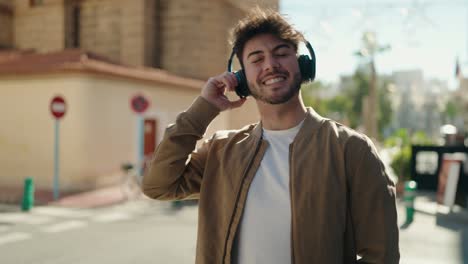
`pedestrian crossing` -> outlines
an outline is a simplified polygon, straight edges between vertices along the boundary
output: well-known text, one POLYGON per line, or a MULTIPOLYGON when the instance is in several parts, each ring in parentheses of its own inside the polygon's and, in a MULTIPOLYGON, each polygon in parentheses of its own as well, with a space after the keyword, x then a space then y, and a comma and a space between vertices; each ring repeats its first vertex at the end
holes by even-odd
POLYGON ((56 224, 50 225, 43 228, 40 230, 46 233, 56 233, 65 231, 79 228, 87 226, 89 224, 85 221, 75 220, 70 220, 62 222, 56 224))
POLYGON ((52 234, 76 230, 87 227, 94 224, 102 224, 123 221, 129 221, 148 212, 148 210, 154 211, 163 209, 168 204, 163 204, 159 202, 144 200, 136 200, 106 208, 92 209, 83 209, 56 207, 52 206, 36 207, 28 212, 12 212, 0 213, 0 247, 9 244, 27 240, 33 239, 35 233, 52 234))
POLYGON ((33 236, 29 233, 21 232, 10 232, 12 233, 8 233, 2 236, 0 236, 0 246, 4 244, 30 239, 33 236))

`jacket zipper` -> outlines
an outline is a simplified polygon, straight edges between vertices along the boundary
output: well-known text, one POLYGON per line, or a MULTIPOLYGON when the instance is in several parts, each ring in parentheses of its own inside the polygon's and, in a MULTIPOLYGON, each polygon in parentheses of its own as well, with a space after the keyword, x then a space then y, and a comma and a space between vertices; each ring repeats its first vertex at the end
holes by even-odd
POLYGON ((292 182, 293 172, 293 154, 292 156, 293 148, 293 143, 291 143, 289 149, 289 175, 290 173, 289 180, 289 189, 290 195, 291 215, 291 264, 295 264, 294 247, 294 210, 293 205, 292 188, 293 180, 292 182))
POLYGON ((252 166, 254 160, 257 155, 261 145, 263 138, 263 134, 258 141, 255 151, 247 166, 245 171, 244 172, 240 186, 240 188, 237 194, 235 202, 235 206, 228 226, 228 234, 224 243, 224 251, 222 259, 222 263, 225 263, 225 259, 227 252, 227 244, 229 239, 232 234, 231 234, 230 230, 232 226, 234 218, 238 209, 238 205, 243 186, 246 178, 247 174, 252 166))

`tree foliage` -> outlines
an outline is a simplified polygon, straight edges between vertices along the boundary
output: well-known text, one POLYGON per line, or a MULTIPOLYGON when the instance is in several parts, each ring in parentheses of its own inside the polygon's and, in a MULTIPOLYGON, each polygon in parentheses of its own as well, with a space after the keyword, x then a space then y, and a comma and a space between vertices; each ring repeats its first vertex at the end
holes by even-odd
POLYGON ((393 157, 390 165, 397 175, 400 181, 405 181, 410 179, 411 167, 410 168, 411 160, 411 146, 416 144, 417 145, 432 145, 433 143, 429 137, 422 131, 417 131, 412 134, 409 133, 407 129, 402 128, 395 131, 391 136, 386 139, 384 143, 385 147, 390 148, 397 148, 398 150, 393 157))
MULTIPOLYGON (((332 85, 317 81, 302 86, 302 93, 305 104, 312 107, 321 115, 334 119, 347 125, 353 128, 357 128, 362 124, 363 106, 364 98, 368 95, 370 82, 369 74, 363 68, 358 68, 351 78, 351 83, 345 87, 335 96, 328 98, 323 98, 323 93, 330 89, 332 85)), ((388 81, 380 81, 378 87, 379 112, 378 115, 378 128, 381 135, 383 131, 390 123, 392 115, 392 109, 389 97, 388 87, 388 81)))
POLYGON ((453 122, 458 113, 458 108, 455 102, 451 101, 447 101, 446 105, 445 106, 444 112, 443 112, 445 116, 448 120, 449 122, 453 122))

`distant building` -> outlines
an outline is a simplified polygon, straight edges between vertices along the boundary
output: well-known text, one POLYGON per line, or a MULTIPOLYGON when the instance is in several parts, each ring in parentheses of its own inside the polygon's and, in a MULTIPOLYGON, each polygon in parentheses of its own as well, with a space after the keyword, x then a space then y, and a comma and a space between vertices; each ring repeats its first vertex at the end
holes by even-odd
POLYGON ((409 71, 399 71, 393 73, 393 78, 395 89, 395 99, 397 103, 395 105, 396 117, 394 126, 406 128, 412 131, 418 130, 423 131, 430 137, 435 140, 441 136, 439 130, 443 122, 443 111, 447 102, 452 97, 449 91, 447 82, 435 79, 426 80, 421 70, 411 70, 409 71))
MULTIPOLYGON (((390 75, 383 75, 378 77, 379 87, 386 84, 392 107, 394 116, 391 130, 399 128, 406 128, 412 131, 420 130, 425 132, 431 138, 436 139, 440 136, 439 131, 440 127, 443 123, 443 119, 442 112, 447 101, 453 98, 449 91, 447 82, 433 79, 431 80, 425 80, 422 70, 411 70, 407 71, 398 71, 394 72, 390 75)), ((339 86, 341 91, 348 89, 354 86, 354 81, 352 76, 341 76, 339 86)))

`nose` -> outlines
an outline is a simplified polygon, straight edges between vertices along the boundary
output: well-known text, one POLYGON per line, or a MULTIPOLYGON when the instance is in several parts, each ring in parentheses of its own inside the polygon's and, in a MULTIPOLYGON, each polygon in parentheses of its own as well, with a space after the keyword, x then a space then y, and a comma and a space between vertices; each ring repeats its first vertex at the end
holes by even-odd
POLYGON ((279 67, 279 63, 277 59, 273 56, 266 56, 265 60, 264 69, 265 71, 269 71, 272 72, 278 69, 279 67))

